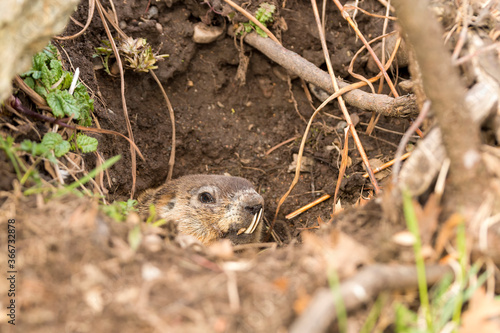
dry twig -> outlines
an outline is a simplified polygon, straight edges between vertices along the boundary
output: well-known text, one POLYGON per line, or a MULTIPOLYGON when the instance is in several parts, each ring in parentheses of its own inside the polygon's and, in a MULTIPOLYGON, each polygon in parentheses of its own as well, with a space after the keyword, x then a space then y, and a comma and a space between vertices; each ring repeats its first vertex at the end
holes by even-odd
MULTIPOLYGON (((335 92, 329 74, 320 69, 316 66, 303 58, 296 53, 285 48, 268 38, 263 38, 255 33, 250 33, 243 37, 245 42, 257 49, 278 64, 307 81, 324 90, 331 94, 335 92)), ((395 117, 416 117, 418 114, 414 96, 410 95, 394 98, 381 94, 370 94, 358 89, 367 84, 363 82, 350 85, 348 83, 338 80, 339 88, 351 87, 343 95, 347 103, 353 106, 364 110, 377 112, 386 116, 395 117)), ((374 80, 370 79, 370 83, 376 81, 379 77, 377 76, 374 80)))
MULTIPOLYGON (((300 333, 304 332, 315 333, 319 333, 326 332, 329 326, 337 316, 335 300, 341 298, 347 311, 351 311, 372 300, 381 292, 387 290, 405 290, 411 288, 417 288, 417 274, 415 266, 373 265, 364 268, 354 276, 346 281, 340 284, 339 288, 335 290, 325 288, 318 290, 306 309, 290 327, 290 333, 300 333)), ((426 273, 427 285, 431 285, 439 281, 447 274, 453 273, 452 269, 448 266, 438 265, 426 266, 426 273)))

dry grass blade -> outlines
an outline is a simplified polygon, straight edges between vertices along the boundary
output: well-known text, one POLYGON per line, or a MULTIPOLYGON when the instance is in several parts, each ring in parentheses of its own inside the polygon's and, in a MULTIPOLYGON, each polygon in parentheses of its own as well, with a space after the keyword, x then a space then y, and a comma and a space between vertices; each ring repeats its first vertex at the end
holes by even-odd
POLYGON ((230 0, 223 0, 229 5, 237 10, 243 15, 247 18, 254 23, 266 33, 272 40, 281 45, 280 41, 274 36, 270 30, 247 11, 232 1, 230 0))
POLYGON ((289 188, 285 194, 281 197, 278 203, 274 217, 270 227, 270 232, 272 231, 277 217, 279 212, 282 205, 298 182, 300 175, 300 168, 302 160, 303 153, 308 134, 313 121, 316 116, 328 103, 349 91, 350 91, 366 84, 363 82, 358 82, 351 85, 338 90, 338 91, 325 100, 314 112, 311 116, 307 125, 303 136, 301 142, 298 154, 297 165, 294 178, 289 188))
POLYGON ((37 93, 32 89, 21 79, 19 75, 16 75, 15 80, 16 85, 31 98, 32 101, 39 107, 45 109, 49 108, 47 103, 46 100, 37 93))
POLYGON ((301 214, 309 209, 330 198, 332 197, 328 194, 324 194, 324 195, 310 203, 285 216, 286 219, 291 219, 301 214))
MULTIPOLYGON (((123 39, 127 39, 128 37, 118 25, 115 21, 115 18, 111 17, 109 13, 103 10, 102 9, 102 14, 106 17, 108 21, 118 33, 123 39)), ((100 3, 99 4, 100 6, 100 3)))
POLYGON ((122 137, 123 138, 128 141, 128 142, 131 146, 132 150, 137 153, 142 160, 146 160, 145 159, 141 152, 135 143, 135 142, 121 133, 111 130, 110 130, 99 128, 83 127, 85 126, 76 125, 75 128, 82 131, 98 133, 107 134, 117 135, 122 137))
POLYGON ((403 152, 411 136, 418 128, 418 127, 423 121, 426 117, 430 109, 430 101, 425 101, 420 113, 416 120, 411 125, 402 138, 398 147, 395 158, 395 162, 393 170, 393 184, 396 185, 398 180, 398 176, 401 164, 403 152))
POLYGON ((86 23, 82 30, 75 34, 71 36, 63 36, 65 37, 56 36, 53 38, 60 40, 69 40, 74 39, 83 34, 88 28, 93 18, 94 13, 95 9, 95 1, 97 0, 89 0, 89 6, 87 22, 86 23))
POLYGON ((341 167, 340 165, 339 171, 339 175, 338 177, 334 195, 333 213, 335 213, 335 207, 337 200, 338 193, 340 188, 341 182, 344 176, 347 165, 348 155, 348 145, 349 131, 347 127, 344 130, 344 146, 342 152, 341 167))
MULTIPOLYGON (((339 104, 352 135, 355 142, 356 146, 369 174, 371 181, 374 187, 376 193, 378 193, 380 189, 372 171, 367 157, 358 135, 353 124, 350 116, 348 112, 343 98, 340 95, 337 100, 338 100, 339 104)), ((318 29, 323 50, 324 56, 332 82, 335 91, 339 91, 339 87, 334 73, 326 43, 326 39, 324 33, 322 33, 320 20, 316 0, 311 0, 312 6, 318 29)))
POLYGON ((275 150, 288 143, 292 142, 300 137, 301 136, 295 136, 280 143, 269 149, 265 154, 266 156, 273 152, 275 150))
POLYGON ((468 23, 468 19, 469 1, 467 0, 463 0, 462 2, 461 0, 462 29, 460 33, 459 38, 457 42, 453 53, 451 58, 453 62, 457 60, 460 53, 467 39, 468 23))
MULTIPOLYGON (((396 17, 390 16, 389 16, 387 12, 386 15, 380 15, 372 13, 369 12, 360 7, 352 5, 346 5, 348 4, 344 5, 344 9, 354 9, 358 10, 362 12, 366 15, 377 18, 380 18, 388 20, 396 21, 397 19, 396 17)), ((387 4, 386 7, 390 8, 389 4, 387 4)))
MULTIPOLYGON (((99 0, 96 0, 98 9, 102 22, 111 45, 116 58, 120 73, 120 77, 121 95, 124 115, 128 133, 130 140, 134 141, 132 129, 128 115, 127 106, 126 107, 125 89, 124 72, 123 67, 120 56, 115 43, 112 35, 106 22, 104 15, 104 10, 99 0)), ((132 199, 134 197, 135 191, 137 171, 136 160, 136 152, 131 146, 130 150, 131 152, 132 174, 132 186, 130 198, 132 199)))
POLYGON ((337 0, 333 0, 336 5, 340 10, 343 17, 349 24, 353 28, 357 35, 366 47, 372 57, 386 80, 392 93, 393 93, 394 97, 399 97, 399 96, 383 65, 378 58, 373 50, 357 27, 357 26, 346 11, 341 3, 337 0))
MULTIPOLYGON (((379 167, 373 169, 374 174, 375 174, 393 165, 396 161, 396 159, 393 159, 385 163, 379 167)), ((401 161, 402 161, 408 158, 411 154, 411 152, 408 152, 401 156, 401 161)), ((361 177, 368 178, 368 173, 366 173, 361 177)))
POLYGON ((168 172, 166 181, 170 181, 172 179, 173 169, 175 162, 176 139, 175 120, 175 116, 173 108, 167 95, 161 83, 152 69, 150 72, 153 77, 161 90, 169 111, 170 118, 172 126, 172 141, 171 152, 168 164, 168 172))
MULTIPOLYGON (((369 80, 360 75, 353 72, 354 64, 355 61, 359 55, 359 54, 367 47, 363 45, 356 53, 353 57, 349 65, 348 70, 348 71, 352 76, 357 78, 362 81, 368 81, 366 82, 370 87, 371 89, 373 94, 376 94, 375 90, 373 86, 369 80)), ((370 44, 378 40, 383 39, 396 33, 398 32, 394 31, 393 32, 386 34, 384 34, 375 38, 368 42, 370 44)), ((397 50, 398 48, 396 47, 388 63, 385 67, 386 71, 389 68, 392 63, 392 62, 396 56, 397 50)), ((378 77, 382 77, 382 73, 379 73, 378 77)))
MULTIPOLYGON (((380 118, 380 115, 376 115, 373 112, 368 126, 365 133, 368 135, 371 135, 374 129, 380 118)), ((401 38, 398 38, 397 42, 389 61, 388 62, 390 65, 393 62, 399 48, 401 42, 401 38)), ((382 41, 382 63, 385 63, 385 55, 386 41, 385 37, 382 41)), ((384 21, 382 35, 386 34, 389 19, 385 18, 384 21)), ((379 93, 382 92, 384 80, 385 79, 381 78, 379 86, 379 93)), ((390 11, 390 1, 386 6, 386 16, 389 17, 390 11)), ((386 71, 390 67, 385 66, 386 71)))

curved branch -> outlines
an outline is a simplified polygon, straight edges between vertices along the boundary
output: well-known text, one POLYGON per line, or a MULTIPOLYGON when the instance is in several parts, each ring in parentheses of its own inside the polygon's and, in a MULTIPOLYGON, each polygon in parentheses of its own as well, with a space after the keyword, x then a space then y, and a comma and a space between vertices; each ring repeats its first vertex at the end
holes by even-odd
MULTIPOLYGON (((255 33, 251 33, 243 37, 246 43, 252 46, 283 67, 299 76, 305 80, 326 91, 330 94, 334 94, 334 89, 329 74, 319 68, 296 53, 285 48, 268 38, 262 38, 255 33)), ((381 94, 373 94, 357 89, 344 94, 343 97, 348 104, 361 109, 374 112, 393 117, 414 117, 418 115, 418 109, 413 95, 408 95, 394 98, 381 94)), ((339 88, 348 87, 348 83, 339 80, 339 88)))
MULTIPOLYGON (((289 332, 294 333, 304 332, 315 333, 326 332, 328 327, 336 318, 337 314, 335 301, 340 296, 347 311, 353 310, 370 301, 376 298, 380 292, 388 290, 404 290, 410 288, 417 288, 417 274, 415 266, 392 266, 376 264, 364 268, 357 274, 340 285, 338 289, 332 291, 331 289, 325 288, 318 290, 305 311, 299 316, 291 326, 289 332)), ((452 273, 452 269, 448 266, 438 265, 426 266, 426 274, 427 284, 431 285, 443 278, 445 274, 452 273)))

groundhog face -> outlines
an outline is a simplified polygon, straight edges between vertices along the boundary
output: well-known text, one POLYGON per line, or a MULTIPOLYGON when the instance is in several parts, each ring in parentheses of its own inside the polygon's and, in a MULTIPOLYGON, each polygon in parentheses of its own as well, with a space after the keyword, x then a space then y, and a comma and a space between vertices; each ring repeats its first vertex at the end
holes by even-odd
POLYGON ((195 209, 190 211, 181 219, 182 223, 179 224, 179 231, 189 234, 193 234, 199 239, 206 243, 221 238, 228 238, 235 244, 247 243, 260 241, 262 227, 261 223, 264 202, 262 197, 255 191, 250 183, 242 178, 230 177, 212 179, 214 183, 202 186, 195 186, 188 191, 189 195, 185 198, 189 201, 189 206, 195 209))
POLYGON ((176 223, 180 233, 194 236, 204 244, 209 244, 221 238, 229 238, 233 244, 242 244, 260 241, 262 230, 261 220, 263 215, 264 202, 262 197, 255 191, 251 183, 243 178, 237 177, 210 175, 192 175, 179 178, 164 185, 151 193, 146 193, 146 200, 139 200, 143 206, 148 202, 154 204, 157 212, 161 218, 172 220, 176 223))

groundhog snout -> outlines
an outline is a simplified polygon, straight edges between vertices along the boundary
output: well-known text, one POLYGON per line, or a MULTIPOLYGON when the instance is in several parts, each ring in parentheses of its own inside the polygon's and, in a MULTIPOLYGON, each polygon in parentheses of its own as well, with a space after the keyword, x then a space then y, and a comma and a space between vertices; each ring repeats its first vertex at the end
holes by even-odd
POLYGON ((262 209, 263 205, 261 204, 257 204, 255 205, 251 205, 245 206, 245 210, 249 212, 250 214, 254 215, 258 214, 261 209, 262 209))

